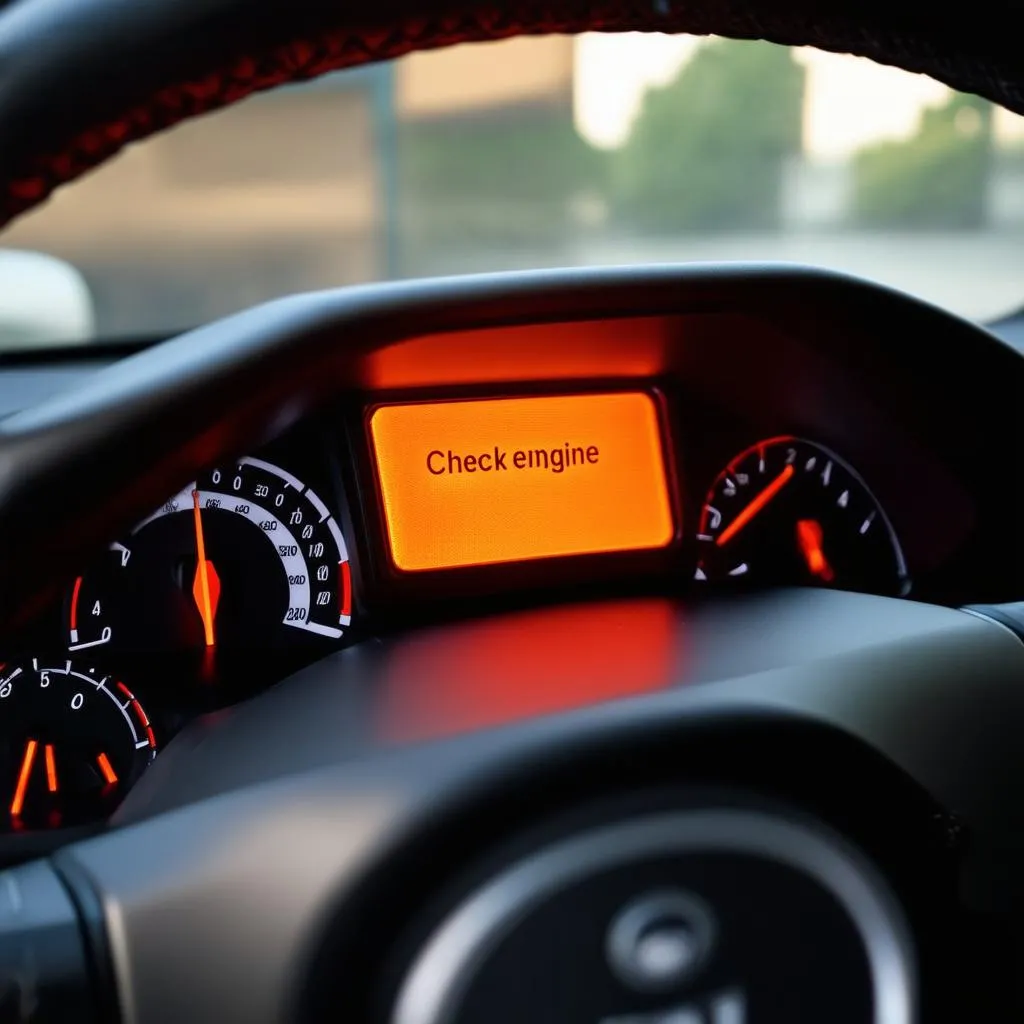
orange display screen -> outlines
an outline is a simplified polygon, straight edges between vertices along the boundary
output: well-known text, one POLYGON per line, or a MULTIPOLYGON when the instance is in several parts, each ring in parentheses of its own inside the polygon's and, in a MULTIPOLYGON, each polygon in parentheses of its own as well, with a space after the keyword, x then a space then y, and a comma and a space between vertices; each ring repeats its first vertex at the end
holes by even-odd
POLYGON ((391 557, 397 569, 410 572, 503 563, 560 556, 655 549, 670 544, 674 531, 656 398, 646 392, 615 393, 385 405, 371 412, 369 427, 382 495, 391 557))

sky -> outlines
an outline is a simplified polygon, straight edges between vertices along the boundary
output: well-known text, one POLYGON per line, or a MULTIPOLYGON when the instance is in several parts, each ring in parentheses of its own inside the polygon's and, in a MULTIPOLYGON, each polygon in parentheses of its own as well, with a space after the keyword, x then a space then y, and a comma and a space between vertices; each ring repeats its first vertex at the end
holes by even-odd
MULTIPOLYGON (((824 161, 841 160, 869 142, 905 138, 914 131, 923 108, 943 103, 950 90, 932 79, 851 56, 801 48, 796 57, 808 68, 804 116, 804 141, 809 158, 824 161)), ((669 83, 703 40, 695 37, 632 33, 623 35, 589 34, 576 39, 574 104, 577 128, 586 139, 603 148, 615 148, 625 141, 648 88, 669 83)), ((1024 139, 1024 119, 999 111, 996 122, 997 137, 1024 139)))

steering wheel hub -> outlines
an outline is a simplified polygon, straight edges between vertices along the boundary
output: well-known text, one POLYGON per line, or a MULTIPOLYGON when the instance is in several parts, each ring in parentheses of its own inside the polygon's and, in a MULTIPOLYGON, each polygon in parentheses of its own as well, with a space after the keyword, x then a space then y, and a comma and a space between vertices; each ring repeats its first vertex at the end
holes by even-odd
POLYGON ((914 965, 906 925, 886 885, 857 852, 820 825, 751 810, 699 809, 634 818, 559 840, 509 864, 472 891, 434 930, 406 978, 392 1018, 393 1024, 510 1024, 527 1020, 541 1024, 739 1024, 760 1020, 908 1023, 914 1019, 914 965))

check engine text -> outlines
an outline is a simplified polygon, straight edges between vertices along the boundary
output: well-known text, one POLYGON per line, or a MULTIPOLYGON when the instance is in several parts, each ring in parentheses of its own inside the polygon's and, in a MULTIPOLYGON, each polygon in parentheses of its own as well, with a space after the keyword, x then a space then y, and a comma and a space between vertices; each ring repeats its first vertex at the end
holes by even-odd
POLYGON ((476 454, 455 453, 450 449, 444 451, 433 449, 426 456, 426 467, 429 473, 435 476, 482 472, 504 472, 516 470, 545 470, 555 473, 561 473, 571 468, 597 464, 600 456, 599 448, 595 445, 583 446, 571 446, 567 441, 563 447, 507 450, 495 445, 492 450, 476 454))

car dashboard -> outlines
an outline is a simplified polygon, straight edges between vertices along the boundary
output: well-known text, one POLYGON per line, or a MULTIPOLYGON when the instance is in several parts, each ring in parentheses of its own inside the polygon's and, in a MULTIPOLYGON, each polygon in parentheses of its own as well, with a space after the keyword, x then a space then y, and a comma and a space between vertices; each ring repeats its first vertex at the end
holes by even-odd
MULTIPOLYGON (((1017 527, 1023 510, 1016 474, 1020 434, 999 394, 1017 388, 1020 357, 978 328, 894 292, 824 273, 788 268, 696 268, 538 275, 365 290, 346 297, 301 297, 223 322, 223 345, 209 336, 172 342, 182 371, 211 375, 205 406, 176 411, 160 434, 180 486, 149 506, 132 481, 145 477, 131 438, 111 436, 110 459, 125 464, 119 483, 92 464, 68 469, 67 494, 125 492, 125 529, 73 562, 63 592, 41 595, 5 642, 0 677, 7 848, 102 826, 178 734, 211 729, 237 705, 335 652, 444 621, 575 599, 668 595, 694 606, 766 587, 826 587, 956 606, 1019 597, 1022 563, 1017 527), (252 380, 227 380, 215 353, 231 350, 231 331, 244 340, 231 367, 262 364, 276 380, 278 398, 230 426, 234 396, 252 380), (231 458, 208 461, 203 442, 220 431, 254 439, 231 458), (321 355, 315 374, 289 376, 289 361, 312 347, 321 355), (279 327, 253 349, 257 314, 279 327)), ((136 388, 139 402, 158 378, 156 349, 97 374, 94 389, 136 388)), ((625 633, 642 659, 649 618, 603 620, 609 642, 586 654, 595 674, 625 633)), ((45 433, 62 415, 58 398, 40 421, 31 409, 4 421, 19 432, 45 433)), ((411 736, 431 697, 420 693, 402 717, 411 736)), ((559 637, 551 636, 548 659, 558 664, 559 637)))

